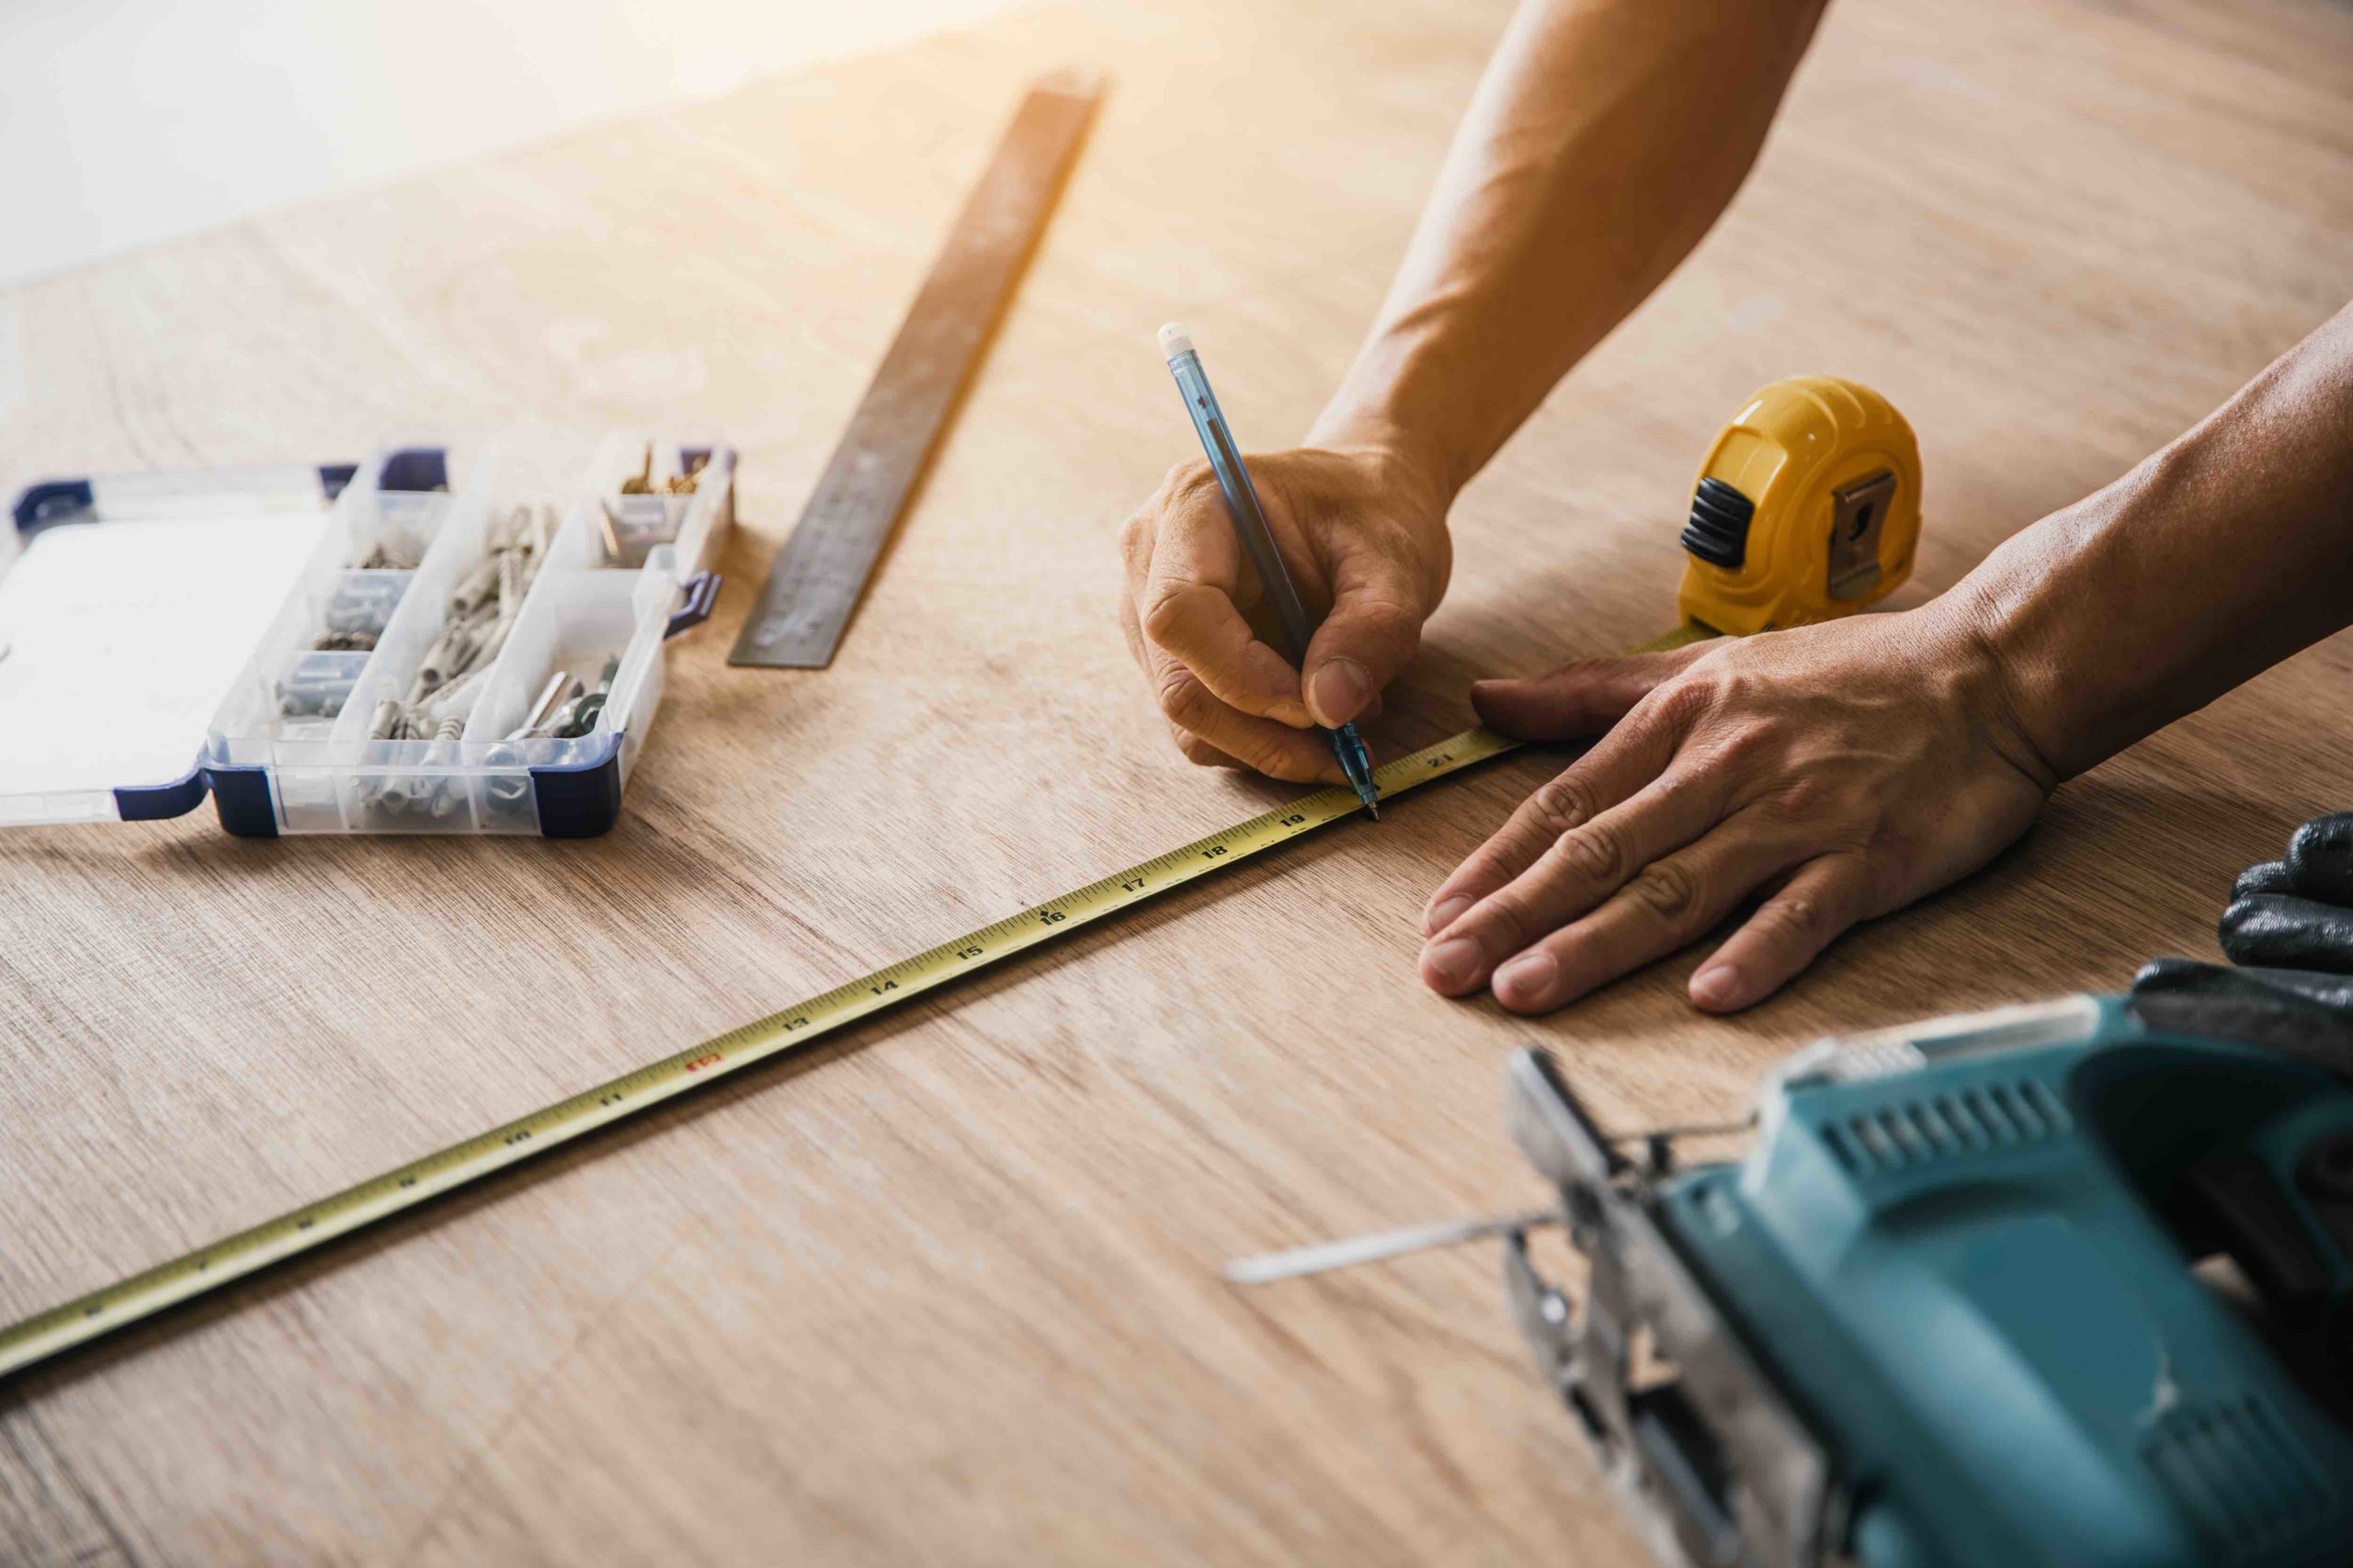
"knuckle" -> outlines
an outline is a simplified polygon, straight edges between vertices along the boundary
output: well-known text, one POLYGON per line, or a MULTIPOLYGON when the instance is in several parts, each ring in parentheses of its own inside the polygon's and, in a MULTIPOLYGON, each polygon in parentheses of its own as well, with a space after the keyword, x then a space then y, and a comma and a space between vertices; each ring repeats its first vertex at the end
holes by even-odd
POLYGON ((1313 777, 1313 767, 1304 765, 1275 738, 1254 733, 1245 744, 1240 758, 1253 770, 1271 778, 1291 781, 1300 781, 1313 777))
MULTIPOLYGON (((1483 890, 1507 887, 1515 874, 1515 869, 1495 840, 1491 840, 1465 858, 1441 888, 1438 902, 1458 893, 1470 893, 1473 910, 1493 894, 1483 890)), ((1467 909, 1461 917, 1467 916, 1471 911, 1467 909)))
POLYGON ((1809 952, 1824 947, 1867 911, 1872 900, 1874 857, 1859 853, 1844 853, 1814 862, 1816 868, 1827 868, 1784 888, 1756 914, 1767 937, 1790 949, 1809 952))
POLYGON ((1378 632, 1400 635, 1418 633, 1421 617, 1417 608, 1387 593, 1358 593, 1348 597, 1339 611, 1365 629, 1378 632))
POLYGON ((1164 584, 1155 588, 1148 603, 1142 607, 1141 623, 1147 637, 1154 642, 1163 643, 1182 633, 1188 619, 1191 604, 1196 595, 1196 585, 1188 584, 1164 584))
POLYGON ((1553 851, 1564 868, 1581 879, 1593 882, 1613 884, 1622 881, 1627 874, 1625 845, 1621 834, 1598 823, 1591 823, 1562 835, 1553 851))
POLYGON ((1680 726, 1695 721, 1713 706, 1716 699, 1713 683, 1700 676, 1695 668, 1658 687, 1645 703, 1654 718, 1668 724, 1680 726))
POLYGON ((1161 493, 1174 501, 1180 501, 1197 494, 1206 488, 1213 488, 1216 482, 1212 472, 1206 461, 1200 459, 1188 459, 1175 463, 1166 472, 1161 483, 1161 493))
POLYGON ((1369 606, 1351 607, 1347 617, 1360 636, 1381 650, 1378 655, 1393 660, 1399 667, 1410 663, 1419 653, 1423 618, 1420 610, 1396 601, 1384 599, 1369 606))
POLYGON ((1829 934, 1827 907, 1811 893, 1788 893, 1773 901, 1767 909, 1759 912, 1764 935, 1784 949, 1799 949, 1819 945, 1829 934))
POLYGON ((1589 821, 1595 813, 1590 789, 1573 773, 1563 773, 1540 787, 1530 798, 1529 806, 1539 826, 1556 838, 1563 837, 1589 821))
POLYGON ((1532 934, 1532 915, 1525 895, 1512 886, 1489 894, 1473 911, 1478 929, 1487 937, 1480 945, 1490 952, 1517 950, 1527 944, 1532 934))
POLYGON ((1729 733, 1712 738, 1711 756, 1720 766, 1742 773, 1769 767, 1776 748, 1773 736, 1766 727, 1752 723, 1730 729, 1729 733))
POLYGON ((1678 764, 1660 775, 1645 792, 1663 812, 1677 812, 1706 801, 1716 792, 1717 787, 1704 767, 1678 758, 1678 764))
POLYGON ((1161 711, 1167 720, 1187 730, 1198 730, 1208 715, 1209 693, 1190 672, 1178 666, 1165 673, 1157 683, 1156 699, 1161 711))
POLYGON ((1824 815, 1833 804, 1834 790, 1818 776, 1805 771, 1792 775, 1775 790, 1774 804, 1779 813, 1786 819, 1798 823, 1812 823, 1824 815))
POLYGON ((1665 925, 1679 928, 1691 922, 1701 909, 1703 890, 1697 873, 1689 867, 1675 859, 1654 863, 1628 884, 1627 892, 1636 904, 1665 925))
POLYGON ((1768 694, 1770 683, 1768 678, 1752 669, 1735 666, 1725 669, 1713 681, 1713 696, 1727 706, 1738 708, 1752 708, 1759 706, 1759 700, 1768 694))

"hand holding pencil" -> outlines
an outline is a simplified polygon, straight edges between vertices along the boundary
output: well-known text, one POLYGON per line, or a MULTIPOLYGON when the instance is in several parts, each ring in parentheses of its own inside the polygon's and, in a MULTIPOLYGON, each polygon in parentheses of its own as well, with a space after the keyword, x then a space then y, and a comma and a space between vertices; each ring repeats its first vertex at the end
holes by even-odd
POLYGON ((1342 732, 1377 709, 1379 691, 1412 661, 1423 622, 1443 592, 1450 559, 1441 488, 1400 454, 1373 442, 1252 457, 1245 471, 1188 336, 1172 325, 1162 342, 1211 461, 1181 462, 1124 529, 1121 626, 1188 758, 1206 765, 1247 767, 1281 778, 1356 784, 1343 760, 1354 736, 1340 734, 1338 749, 1318 728, 1342 732), (1269 642, 1254 631, 1245 612, 1262 608, 1274 623, 1269 642), (1262 551, 1275 563, 1271 574, 1256 565, 1262 551))

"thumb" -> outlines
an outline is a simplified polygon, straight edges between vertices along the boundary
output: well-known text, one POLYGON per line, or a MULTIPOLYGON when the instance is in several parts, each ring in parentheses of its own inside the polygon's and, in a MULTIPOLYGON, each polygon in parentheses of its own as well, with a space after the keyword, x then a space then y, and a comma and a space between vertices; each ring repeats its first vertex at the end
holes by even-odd
POLYGON ((1575 661, 1540 677, 1476 681, 1471 690, 1472 705, 1483 723, 1516 739, 1547 741, 1587 737, 1608 730, 1660 684, 1706 651, 1694 647, 1626 657, 1575 661))
POLYGON ((1302 667, 1302 692, 1312 717, 1320 724, 1335 728, 1364 715, 1384 687, 1405 669, 1416 653, 1425 614, 1422 597, 1404 563, 1361 549, 1334 562, 1334 607, 1311 641, 1302 667))

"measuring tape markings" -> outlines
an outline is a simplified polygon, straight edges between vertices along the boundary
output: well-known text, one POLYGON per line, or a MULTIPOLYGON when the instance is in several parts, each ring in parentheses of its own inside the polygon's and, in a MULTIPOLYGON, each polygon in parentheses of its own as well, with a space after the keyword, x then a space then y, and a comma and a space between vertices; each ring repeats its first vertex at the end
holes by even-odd
MULTIPOLYGON (((1352 791, 1328 788, 929 949, 672 1055, 0 1330, 0 1378, 399 1212, 736 1072, 802 1050, 870 1016, 1359 812, 1352 791)), ((1384 799, 1518 747, 1519 742, 1475 729, 1397 759, 1375 772, 1384 799)))
MULTIPOLYGON (((1351 790, 1335 788, 1319 790, 943 943, 353 1186, 0 1329, 0 1378, 451 1191, 739 1071, 802 1051, 859 1020, 1354 814, 1362 808, 1351 790)), ((1521 742, 1475 728, 1396 759, 1374 770, 1383 801, 1520 747, 1521 742)), ((1688 622, 1632 652, 1675 648, 1715 634, 1688 622)))

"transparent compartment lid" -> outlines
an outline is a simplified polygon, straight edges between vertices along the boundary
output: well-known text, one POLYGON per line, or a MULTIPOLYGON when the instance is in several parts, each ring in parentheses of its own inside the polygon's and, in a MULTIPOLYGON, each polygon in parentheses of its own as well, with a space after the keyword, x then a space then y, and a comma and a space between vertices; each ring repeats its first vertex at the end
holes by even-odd
POLYGON ((321 538, 336 470, 284 469, 46 483, 28 490, 17 505, 17 527, 34 530, 0 546, 0 826, 179 814, 200 802, 205 790, 196 774, 210 722, 321 538))

